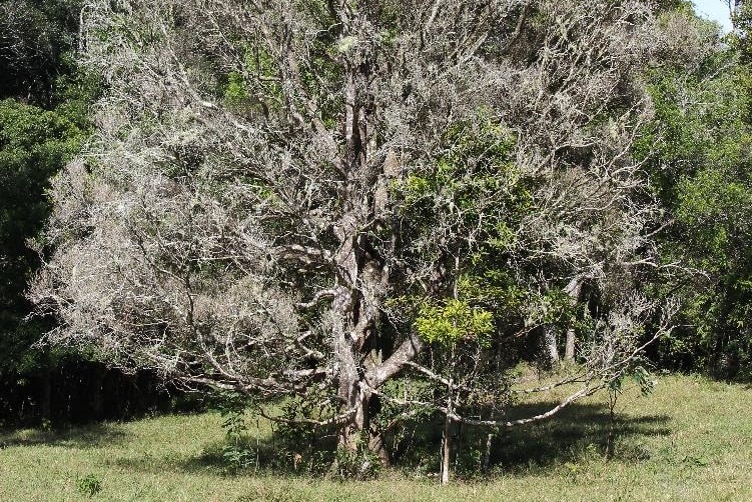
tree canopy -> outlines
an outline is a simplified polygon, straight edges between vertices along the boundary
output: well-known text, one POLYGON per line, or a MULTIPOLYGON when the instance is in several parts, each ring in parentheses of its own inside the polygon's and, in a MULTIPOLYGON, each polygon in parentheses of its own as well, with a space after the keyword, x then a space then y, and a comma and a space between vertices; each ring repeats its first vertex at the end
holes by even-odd
POLYGON ((154 1, 91 3, 84 17, 86 65, 104 76, 107 90, 97 106, 96 136, 84 153, 53 182, 54 212, 46 238, 56 251, 33 286, 32 297, 61 320, 51 339, 75 345, 93 346, 120 364, 157 367, 171 377, 265 397, 290 396, 318 403, 318 414, 283 419, 337 428, 340 447, 357 455, 362 446, 388 459, 384 433, 420 408, 442 414, 451 422, 496 426, 527 423, 503 419, 509 396, 508 370, 518 361, 517 340, 546 339, 551 327, 589 326, 580 344, 578 371, 560 382, 579 385, 567 399, 529 420, 542 419, 575 400, 612 384, 632 368, 644 343, 668 330, 672 308, 644 295, 643 276, 663 270, 652 235, 664 221, 642 160, 633 156, 636 139, 653 112, 642 72, 664 45, 655 12, 644 1, 628 0, 588 6, 580 2, 496 0, 478 2, 154 1), (601 298, 599 310, 575 309, 583 282, 601 298), (388 421, 376 420, 386 405, 397 411, 388 421))

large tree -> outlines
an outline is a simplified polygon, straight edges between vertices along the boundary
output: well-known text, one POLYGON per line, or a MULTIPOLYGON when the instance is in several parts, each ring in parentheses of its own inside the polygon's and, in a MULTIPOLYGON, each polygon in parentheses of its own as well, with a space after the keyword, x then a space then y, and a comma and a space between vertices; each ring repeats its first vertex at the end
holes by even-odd
MULTIPOLYGON (((581 343, 582 371, 566 381, 583 384, 551 412, 618 379, 638 351, 642 325, 661 316, 637 293, 640 269, 654 265, 650 234, 660 220, 637 163, 629 156, 637 132, 651 110, 638 76, 657 45, 650 3, 634 0, 607 2, 494 0, 376 1, 300 0, 91 1, 84 16, 88 63, 106 76, 108 91, 97 107, 98 134, 85 153, 55 181, 55 210, 47 236, 57 250, 34 286, 32 296, 61 319, 52 340, 96 346, 116 364, 156 366, 173 377, 264 396, 317 395, 334 410, 316 422, 337 425, 341 446, 355 450, 367 432, 375 449, 380 443, 372 420, 376 399, 399 406, 429 406, 456 421, 469 421, 460 412, 470 401, 506 403, 505 354, 513 338, 553 323, 571 309, 571 301, 560 294, 576 277, 586 277, 601 293, 604 308, 581 343), (413 374, 446 390, 446 398, 430 403, 405 393, 391 396, 387 382, 413 374)), ((513 425, 487 416, 480 425, 513 425)))

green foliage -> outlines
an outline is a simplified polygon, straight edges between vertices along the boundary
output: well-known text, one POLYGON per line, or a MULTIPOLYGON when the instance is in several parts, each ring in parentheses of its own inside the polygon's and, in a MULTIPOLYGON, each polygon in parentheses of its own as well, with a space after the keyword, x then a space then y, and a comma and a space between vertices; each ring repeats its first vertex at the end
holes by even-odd
MULTIPOLYGON (((67 351, 58 349, 55 354, 32 346, 49 327, 48 320, 22 321, 31 308, 23 295, 27 284, 39 263, 39 255, 27 247, 27 242, 36 237, 49 213, 49 202, 45 193, 49 186, 49 181, 72 157, 90 132, 89 106, 100 90, 99 79, 94 75, 78 71, 73 52, 77 48, 78 26, 82 4, 81 0, 0 0, 0 97, 0 376, 33 383, 7 391, 11 396, 14 392, 43 393, 34 385, 48 378, 52 368, 67 351)), ((7 410, 11 415, 28 418, 39 412, 38 405, 25 410, 7 410)), ((40 397, 28 397, 32 401, 38 401, 40 397)))
POLYGON ((53 104, 58 93, 60 77, 75 72, 75 64, 69 54, 75 48, 78 31, 79 12, 83 4, 80 0, 0 0, 0 30, 3 34, 3 42, 0 46, 0 99, 11 97, 25 99, 35 104, 47 107, 53 104))
POLYGON ((752 5, 745 1, 733 14, 733 20, 736 30, 728 38, 729 45, 738 52, 742 63, 748 65, 752 62, 752 41, 749 36, 752 32, 752 5))
POLYGON ((229 103, 234 104, 240 103, 248 98, 248 92, 242 76, 239 72, 233 72, 228 75, 228 80, 225 92, 225 99, 227 99, 229 103))
POLYGON ((677 219, 702 238, 706 254, 697 258, 703 270, 714 273, 724 273, 738 266, 738 249, 747 244, 752 236, 752 229, 750 225, 752 214, 752 194, 747 180, 716 167, 701 171, 691 179, 684 179, 678 185, 680 196, 677 219))
MULTIPOLYGON (((468 223, 478 217, 479 201, 483 201, 484 195, 503 191, 509 195, 510 206, 529 204, 529 195, 521 181, 519 171, 511 160, 515 142, 512 134, 486 115, 483 111, 478 111, 476 122, 456 124, 444 134, 444 150, 430 169, 418 170, 409 174, 402 182, 394 186, 398 198, 402 199, 405 210, 431 210, 433 201, 441 201, 450 211, 454 208, 467 213, 468 223)), ((503 226, 503 222, 493 221, 489 225, 497 224, 503 226)))
POLYGON ((625 390, 627 382, 631 382, 639 388, 643 397, 647 397, 654 392, 656 384, 657 383, 652 374, 646 369, 644 365, 636 364, 622 376, 610 382, 608 389, 612 395, 621 394, 625 390))
MULTIPOLYGON (((337 413, 336 403, 322 393, 314 393, 310 396, 293 398, 283 404, 281 416, 283 420, 276 427, 274 437, 274 453, 269 466, 278 470, 317 474, 323 474, 336 467, 337 457, 336 439, 333 427, 319 427, 305 420, 321 421, 329 419, 337 413)), ((342 465, 343 472, 347 470, 348 463, 342 465)))
POLYGON ((533 209, 531 190, 535 180, 524 178, 514 162, 515 136, 480 108, 471 121, 456 123, 442 134, 442 146, 433 163, 414 170, 392 187, 396 197, 403 225, 416 228, 417 233, 443 228, 445 232, 470 233, 473 237, 473 252, 465 256, 467 242, 454 242, 445 250, 422 250, 428 252, 463 257, 456 276, 450 280, 458 284, 459 300, 444 299, 421 302, 412 314, 415 326, 423 339, 445 346, 472 340, 487 348, 491 340, 491 335, 501 321, 524 317, 521 311, 528 289, 519 279, 505 273, 505 259, 517 244, 517 231, 521 217, 533 209))
MULTIPOLYGON (((655 120, 643 129, 636 153, 647 157, 653 186, 667 213, 673 215, 674 223, 660 240, 664 263, 678 263, 696 271, 675 284, 655 285, 655 295, 677 295, 682 298, 681 327, 661 342, 663 362, 681 367, 711 372, 719 376, 741 376, 752 363, 752 349, 747 319, 752 312, 752 291, 746 286, 752 277, 752 255, 746 251, 752 238, 752 198, 749 194, 752 186, 752 84, 749 71, 744 23, 737 24, 740 30, 727 37, 725 45, 720 45, 715 30, 707 30, 703 22, 690 20, 686 25, 697 31, 689 36, 699 47, 695 49, 696 61, 673 57, 664 65, 649 72, 651 96, 654 102, 655 120)), ((738 14, 738 22, 749 13, 746 5, 738 14)))
POLYGON ((33 238, 41 228, 49 212, 48 202, 44 194, 49 180, 73 155, 88 132, 85 120, 80 117, 71 117, 68 112, 47 111, 10 100, 0 101, 0 296, 3 300, 0 309, 0 344, 3 348, 0 360, 0 367, 12 367, 18 370, 28 370, 40 362, 33 353, 28 352, 28 347, 39 335, 38 327, 21 324, 21 319, 29 310, 23 295, 27 281, 38 263, 39 257, 26 246, 27 239, 33 238), (13 331, 14 336, 2 335, 13 331))
POLYGON ((222 450, 222 459, 229 472, 236 472, 253 466, 256 462, 257 454, 248 444, 246 417, 246 410, 249 405, 249 397, 237 392, 220 392, 217 407, 223 419, 222 426, 225 430, 226 436, 226 444, 222 450))
POLYGON ((99 477, 93 474, 90 474, 85 476, 77 478, 76 481, 76 485, 77 489, 80 493, 89 497, 92 497, 98 493, 102 490, 102 483, 99 477))
POLYGON ((449 299, 437 305, 425 303, 421 306, 419 314, 415 322, 417 331, 421 337, 431 343, 437 343, 441 345, 448 346, 475 339, 480 345, 489 345, 488 337, 494 331, 493 314, 483 309, 471 306, 465 302, 455 299, 449 299))
POLYGON ((363 432, 356 442, 354 449, 343 448, 341 447, 336 450, 333 467, 337 476, 344 480, 362 480, 371 479, 377 477, 381 469, 381 465, 380 460, 376 454, 369 449, 367 432, 363 432))

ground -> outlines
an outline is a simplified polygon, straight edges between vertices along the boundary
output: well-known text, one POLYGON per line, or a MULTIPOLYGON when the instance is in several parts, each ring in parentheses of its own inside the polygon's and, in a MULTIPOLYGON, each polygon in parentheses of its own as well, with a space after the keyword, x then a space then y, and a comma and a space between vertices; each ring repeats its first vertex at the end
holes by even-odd
POLYGON ((492 478, 459 481, 448 487, 439 487, 434 476, 418 476, 402 472, 385 472, 379 480, 355 482, 247 473, 232 476, 210 459, 224 438, 218 413, 160 417, 125 423, 111 423, 52 431, 20 430, 0 432, 0 501, 16 502, 99 501, 179 502, 323 501, 560 501, 752 501, 752 390, 746 385, 717 383, 699 377, 663 376, 651 397, 641 397, 637 390, 629 390, 619 398, 614 457, 606 458, 602 447, 609 420, 605 395, 574 406, 552 421, 507 434, 503 461, 492 478))

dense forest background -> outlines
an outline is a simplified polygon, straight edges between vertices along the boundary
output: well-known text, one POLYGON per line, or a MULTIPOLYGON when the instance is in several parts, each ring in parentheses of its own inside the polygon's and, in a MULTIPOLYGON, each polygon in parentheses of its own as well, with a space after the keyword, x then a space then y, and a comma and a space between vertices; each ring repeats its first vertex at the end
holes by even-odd
MULTIPOLYGON (((660 316, 645 314, 636 345, 658 338, 640 354, 639 369, 699 372, 719 379, 748 380, 752 375, 752 250, 752 48, 748 34, 752 23, 752 6, 741 5, 735 13, 735 31, 724 36, 717 25, 695 16, 690 1, 666 0, 643 3, 654 18, 651 55, 629 62, 622 84, 642 88, 645 92, 618 90, 625 103, 607 102, 609 117, 644 105, 648 112, 630 134, 629 152, 648 189, 629 201, 648 210, 627 214, 646 220, 635 232, 629 265, 602 266, 614 257, 597 244, 590 248, 592 268, 568 269, 568 260, 540 259, 510 251, 499 228, 526 220, 525 198, 540 187, 540 180, 524 180, 511 189, 506 208, 512 222, 497 220, 495 230, 479 232, 484 242, 465 268, 442 276, 455 287, 431 292, 442 301, 424 304, 418 312, 396 304, 412 297, 396 298, 387 308, 412 316, 424 340, 433 343, 430 371, 459 370, 454 362, 472 358, 459 348, 463 339, 492 332, 490 312, 510 325, 521 324, 503 356, 492 342, 478 342, 478 359, 492 347, 508 367, 525 360, 548 372, 563 364, 587 363, 584 350, 606 313, 615 311, 619 289, 627 282, 650 302, 675 304, 670 329, 664 329, 660 316), (539 306, 532 322, 521 322, 527 303, 539 306), (518 276, 508 278, 502 270, 511 263, 519 265, 518 276), (595 270, 610 270, 607 280, 593 274, 595 270), (470 289, 473 301, 460 299, 470 289)), ((129 417, 149 411, 195 406, 178 389, 162 380, 165 368, 125 370, 121 360, 109 360, 95 344, 49 344, 45 336, 61 327, 61 317, 41 314, 28 297, 29 282, 54 254, 56 242, 43 236, 53 206, 49 192, 53 178, 99 133, 92 117, 116 88, 103 66, 80 63, 87 41, 80 23, 86 6, 79 0, 0 0, 0 389, 0 423, 43 423, 129 417)), ((441 177, 415 176, 399 188, 405 228, 415 221, 430 221, 431 206, 420 206, 427 190, 454 200, 477 220, 478 206, 462 205, 471 193, 482 193, 492 183, 484 166, 474 168, 481 184, 461 186, 453 195, 442 192, 468 159, 510 164, 512 146, 490 122, 478 122, 469 140, 460 128, 443 136, 459 147, 439 159, 441 177), (482 143, 490 137, 497 150, 490 153, 482 143)), ((247 66, 267 79, 258 91, 245 73, 228 71, 220 65, 222 54, 189 63, 219 75, 214 92, 231 113, 248 120, 276 114, 262 100, 254 101, 252 91, 275 99, 283 93, 266 73, 273 73, 272 55, 261 52, 247 66)), ((536 60, 534 48, 548 36, 525 6, 520 12, 520 25, 509 28, 509 45, 495 49, 521 67, 536 60)), ((570 148, 556 160, 567 165, 590 162, 599 154, 570 148)), ((196 152, 176 145, 180 169, 198 169, 201 144, 196 152)), ((321 79, 323 86, 339 79, 333 65, 321 79)), ((322 127, 330 127, 339 112, 325 112, 322 127)), ((305 291, 304 277, 314 284, 317 276, 307 270, 297 286, 305 291)), ((475 365, 468 371, 478 381, 485 376, 475 365)), ((585 63, 573 57, 572 72, 585 63)), ((320 347, 310 348, 304 367, 320 347)), ((185 363, 189 374, 198 363, 192 360, 185 363)), ((592 233, 615 240, 623 235, 592 233)), ((640 309, 639 304, 626 302, 627 308, 640 309)), ((196 21, 185 13, 185 25, 196 21)), ((449 417, 452 401, 443 410, 449 417)))
POLYGON ((170 394, 159 379, 150 373, 124 374, 84 353, 35 345, 52 326, 50 320, 28 318, 33 308, 24 293, 30 278, 40 263, 41 255, 31 248, 29 240, 39 234, 49 213, 48 189, 50 180, 76 153, 91 132, 90 108, 100 89, 99 79, 80 70, 75 60, 79 42, 79 23, 83 1, 0 1, 0 167, 0 299, 0 399, 0 422, 8 424, 71 421, 77 422, 109 418, 122 418, 171 407, 170 394))

